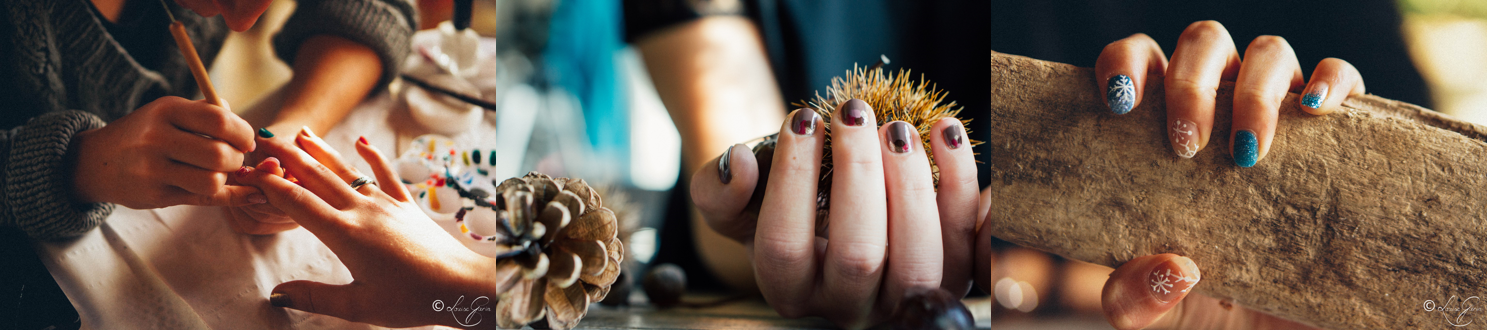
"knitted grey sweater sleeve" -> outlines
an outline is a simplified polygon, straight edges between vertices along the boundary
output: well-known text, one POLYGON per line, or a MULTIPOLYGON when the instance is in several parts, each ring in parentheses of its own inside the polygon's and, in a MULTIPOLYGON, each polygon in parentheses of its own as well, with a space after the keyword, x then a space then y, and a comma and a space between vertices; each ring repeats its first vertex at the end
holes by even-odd
POLYGON ((0 131, 0 155, 5 155, 1 165, 4 184, 3 191, 3 212, 0 216, 0 223, 16 226, 34 238, 43 240, 75 236, 82 234, 101 224, 115 207, 109 203, 75 203, 70 194, 70 173, 65 173, 64 157, 72 138, 79 132, 104 127, 104 122, 94 114, 71 110, 53 112, 33 118, 26 124, 7 131, 0 131))
POLYGON ((382 86, 391 81, 399 71, 404 58, 410 53, 409 41, 417 26, 417 15, 410 0, 299 0, 295 11, 273 41, 277 55, 287 63, 292 63, 301 44, 310 37, 322 34, 335 35, 368 46, 378 53, 383 63, 382 76, 377 85, 382 86))

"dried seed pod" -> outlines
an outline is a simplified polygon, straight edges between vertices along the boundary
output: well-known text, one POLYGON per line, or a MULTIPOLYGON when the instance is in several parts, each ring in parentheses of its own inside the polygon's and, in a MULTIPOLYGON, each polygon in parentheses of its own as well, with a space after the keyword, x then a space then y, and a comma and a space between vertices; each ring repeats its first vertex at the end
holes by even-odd
MULTIPOLYGON (((623 258, 623 246, 618 237, 615 215, 603 205, 599 195, 581 179, 552 178, 543 174, 532 172, 523 177, 509 179, 497 186, 495 195, 474 207, 491 207, 495 215, 494 234, 484 239, 503 246, 508 251, 499 256, 496 282, 502 288, 496 308, 498 325, 504 328, 518 328, 529 325, 566 329, 573 328, 586 313, 590 302, 603 300, 618 276, 623 258)), ((462 222, 467 215, 490 213, 460 211, 456 217, 462 222)))
MULTIPOLYGON (((831 86, 811 100, 793 103, 796 107, 812 109, 823 117, 824 122, 830 123, 838 107, 850 99, 861 99, 872 108, 879 126, 895 121, 903 121, 913 126, 919 134, 923 149, 929 157, 934 182, 937 188, 939 181, 939 169, 929 142, 933 139, 932 125, 945 118, 955 118, 962 109, 953 101, 944 100, 948 94, 922 78, 916 81, 910 78, 910 72, 902 70, 896 73, 884 73, 880 63, 868 68, 855 68, 842 77, 833 78, 831 86)), ((832 125, 824 125, 826 140, 818 186, 817 235, 824 235, 828 213, 833 169, 831 145, 832 125)), ((768 180, 775 140, 775 136, 768 136, 752 148, 759 162, 760 175, 758 184, 746 212, 756 215, 768 180)), ((969 120, 962 119, 961 123, 969 135, 969 120)), ((982 141, 970 140, 970 146, 980 145, 982 141)))

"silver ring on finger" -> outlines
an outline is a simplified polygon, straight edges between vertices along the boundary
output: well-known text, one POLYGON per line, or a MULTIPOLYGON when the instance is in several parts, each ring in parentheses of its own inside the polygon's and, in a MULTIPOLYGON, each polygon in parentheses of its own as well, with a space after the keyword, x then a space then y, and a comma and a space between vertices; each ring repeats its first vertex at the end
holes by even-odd
POLYGON ((351 189, 358 190, 362 187, 368 185, 374 185, 376 184, 375 180, 367 176, 361 176, 349 183, 351 189))

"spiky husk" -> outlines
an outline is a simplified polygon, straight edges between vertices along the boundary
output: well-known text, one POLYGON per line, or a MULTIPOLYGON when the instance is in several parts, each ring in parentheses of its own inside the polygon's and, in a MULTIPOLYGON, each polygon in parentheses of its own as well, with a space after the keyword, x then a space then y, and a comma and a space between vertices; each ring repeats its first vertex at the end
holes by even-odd
MULTIPOLYGON (((872 107, 878 126, 895 121, 903 121, 914 126, 919 134, 923 149, 928 156, 935 186, 939 183, 940 173, 933 150, 930 146, 933 125, 944 118, 957 118, 962 108, 955 102, 946 100, 947 93, 921 77, 917 80, 910 78, 910 71, 900 70, 896 73, 886 73, 879 67, 871 68, 855 67, 843 77, 834 77, 828 89, 817 93, 813 99, 793 103, 796 107, 813 109, 823 117, 826 141, 818 187, 817 233, 824 236, 829 210, 833 168, 831 143, 832 137, 831 123, 838 106, 850 99, 860 99, 872 107)), ((773 141, 771 137, 753 149, 762 163, 766 156, 760 153, 773 153, 773 141)), ((959 119, 969 137, 969 119, 959 119)), ((762 190, 766 185, 767 175, 761 175, 761 183, 756 190, 762 190)), ((751 211, 757 212, 758 203, 751 201, 750 206, 751 211)), ((983 142, 967 139, 968 145, 975 146, 983 142)), ((761 163, 761 169, 767 172, 767 165, 761 163)), ((756 192, 754 200, 763 196, 756 192)))

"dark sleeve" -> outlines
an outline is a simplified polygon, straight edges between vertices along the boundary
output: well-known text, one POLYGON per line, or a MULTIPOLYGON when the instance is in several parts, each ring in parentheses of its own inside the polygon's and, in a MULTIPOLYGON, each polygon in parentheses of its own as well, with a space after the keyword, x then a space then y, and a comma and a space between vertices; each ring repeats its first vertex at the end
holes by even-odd
POLYGON ((287 63, 292 63, 302 43, 312 36, 323 34, 339 36, 372 48, 381 58, 383 65, 383 73, 377 85, 382 86, 390 82, 400 70, 401 64, 410 52, 410 40, 418 25, 416 11, 409 0, 299 0, 295 10, 273 42, 277 55, 287 63))
POLYGON ((708 15, 745 15, 741 1, 687 0, 624 0, 622 5, 624 26, 624 42, 632 43, 647 34, 677 24, 691 21, 708 15))
POLYGON ((80 235, 100 225, 113 209, 113 203, 77 203, 73 201, 70 190, 71 175, 66 172, 65 157, 69 144, 77 132, 104 127, 104 122, 96 116, 85 112, 69 110, 49 113, 32 119, 26 124, 0 133, 0 155, 4 156, 0 164, 5 185, 3 189, 3 212, 0 216, 0 224, 17 227, 31 237, 43 240, 70 237, 80 235))

